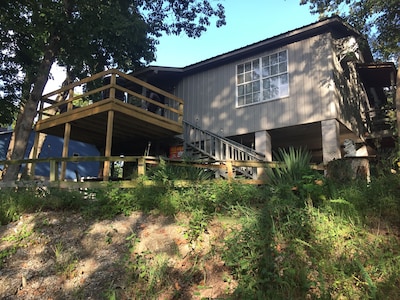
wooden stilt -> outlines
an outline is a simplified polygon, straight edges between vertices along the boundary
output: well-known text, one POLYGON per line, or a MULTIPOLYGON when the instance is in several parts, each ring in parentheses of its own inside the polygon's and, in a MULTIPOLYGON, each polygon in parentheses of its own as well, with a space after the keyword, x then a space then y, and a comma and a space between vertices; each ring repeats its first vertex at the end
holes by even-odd
MULTIPOLYGON (((64 137, 64 141, 62 155, 63 158, 67 158, 68 156, 69 143, 70 139, 71 128, 71 124, 69 123, 65 123, 64 137)), ((61 169, 60 180, 63 181, 65 180, 66 174, 66 170, 67 162, 63 161, 61 163, 61 169)))
MULTIPOLYGON (((107 130, 106 140, 105 155, 107 157, 111 156, 112 142, 113 131, 114 111, 110 110, 109 112, 108 110, 107 130)), ((103 174, 103 178, 104 182, 109 180, 110 172, 110 161, 105 161, 104 163, 103 174)))

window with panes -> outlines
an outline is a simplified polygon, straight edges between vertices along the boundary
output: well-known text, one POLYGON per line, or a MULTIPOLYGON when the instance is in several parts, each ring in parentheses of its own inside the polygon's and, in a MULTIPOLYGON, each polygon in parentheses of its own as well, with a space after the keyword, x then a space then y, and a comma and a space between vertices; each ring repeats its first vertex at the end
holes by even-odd
POLYGON ((287 51, 285 50, 265 56, 237 65, 236 71, 237 89, 237 106, 243 106, 285 97, 289 95, 288 59, 287 51))

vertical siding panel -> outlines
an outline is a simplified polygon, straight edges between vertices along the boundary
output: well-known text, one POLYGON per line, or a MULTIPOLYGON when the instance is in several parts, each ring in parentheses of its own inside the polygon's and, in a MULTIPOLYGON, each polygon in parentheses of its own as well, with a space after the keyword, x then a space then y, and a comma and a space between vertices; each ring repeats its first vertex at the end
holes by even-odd
POLYGON ((204 128, 220 134, 222 129, 224 135, 231 135, 248 133, 261 130, 265 130, 308 123, 323 120, 327 115, 327 109, 330 99, 328 84, 330 76, 330 65, 331 53, 325 36, 323 40, 320 35, 305 40, 296 42, 281 48, 267 51, 256 56, 249 57, 218 67, 191 75, 184 79, 178 85, 177 94, 185 100, 185 119, 193 123, 198 119, 198 124, 204 128), (240 108, 236 108, 236 64, 286 49, 288 50, 289 68, 289 97, 240 108))
POLYGON ((316 89, 312 87, 316 84, 315 81, 316 70, 312 67, 316 66, 314 62, 315 54, 312 53, 313 46, 312 39, 308 40, 303 42, 303 52, 301 58, 304 63, 304 69, 303 76, 301 76, 301 80, 303 88, 302 92, 299 98, 301 109, 299 116, 298 124, 305 123, 309 121, 312 117, 314 113, 314 108, 315 98, 314 93, 316 89))

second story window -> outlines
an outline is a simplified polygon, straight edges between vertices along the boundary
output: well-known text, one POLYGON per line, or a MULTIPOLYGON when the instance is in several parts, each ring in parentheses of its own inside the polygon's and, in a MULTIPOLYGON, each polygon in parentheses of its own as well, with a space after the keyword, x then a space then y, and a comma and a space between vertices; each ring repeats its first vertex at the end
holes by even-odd
POLYGON ((281 98, 289 95, 288 61, 287 51, 285 50, 237 65, 236 73, 237 87, 237 106, 242 106, 265 101, 281 98))

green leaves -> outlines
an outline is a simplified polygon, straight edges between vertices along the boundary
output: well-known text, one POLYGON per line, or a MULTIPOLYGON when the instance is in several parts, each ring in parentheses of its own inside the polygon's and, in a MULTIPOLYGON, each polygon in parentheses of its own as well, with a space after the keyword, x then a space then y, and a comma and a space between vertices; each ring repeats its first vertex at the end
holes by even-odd
POLYGON ((156 38, 164 34, 179 34, 183 32, 190 37, 199 37, 211 23, 212 18, 217 17, 216 26, 222 26, 225 22, 224 8, 220 4, 214 5, 205 0, 168 1, 160 0, 121 0, 117 1, 87 0, 74 1, 46 0, 35 1, 23 0, 19 1, 2 1, 0 8, 0 60, 2 64, 0 75, 1 90, 3 90, 0 107, 0 124, 10 124, 16 110, 13 105, 27 99, 40 71, 40 66, 46 51, 50 51, 60 65, 69 67, 73 79, 87 76, 111 67, 123 70, 134 70, 154 60, 157 42, 156 38), (18 72, 19 82, 6 74, 18 72), (26 92, 22 91, 24 85, 26 92))
POLYGON ((364 1, 354 0, 338 0, 334 1, 320 0, 301 0, 300 5, 309 4, 311 13, 317 13, 322 17, 334 15, 339 15, 347 21, 351 25, 368 37, 368 39, 377 57, 383 59, 397 59, 400 53, 400 36, 399 31, 400 23, 399 4, 397 0, 368 0, 364 1))
POLYGON ((158 37, 162 33, 178 35, 184 33, 188 36, 193 38, 200 37, 202 33, 206 31, 206 27, 210 25, 210 19, 213 17, 217 18, 216 25, 218 27, 225 25, 225 16, 224 7, 219 3, 214 6, 207 0, 187 0, 181 1, 146 0, 142 1, 138 1, 138 5, 146 18, 146 21, 152 29, 152 33, 158 37))

